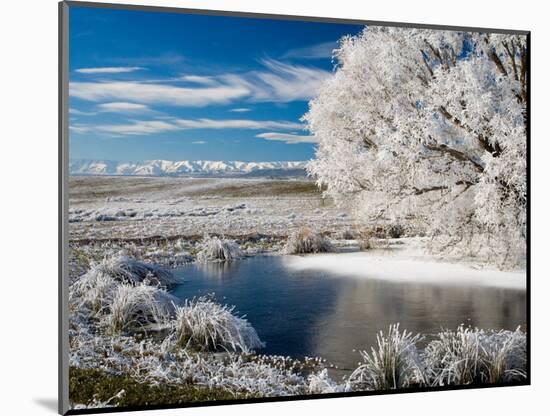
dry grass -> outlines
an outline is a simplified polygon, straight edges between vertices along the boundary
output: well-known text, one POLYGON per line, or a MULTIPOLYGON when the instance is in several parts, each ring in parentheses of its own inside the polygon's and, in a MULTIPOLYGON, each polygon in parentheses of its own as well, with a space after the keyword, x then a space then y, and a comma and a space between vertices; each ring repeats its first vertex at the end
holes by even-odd
POLYGON ((199 245, 199 251, 197 254, 197 261, 201 262, 222 261, 231 261, 242 257, 243 253, 238 245, 235 241, 222 238, 205 236, 203 241, 199 245))
POLYGON ((526 376, 526 335, 518 329, 514 331, 487 331, 460 326, 456 331, 445 330, 439 333, 436 340, 430 342, 424 353, 424 359, 428 373, 427 378, 430 385, 453 385, 499 383, 525 380, 526 376))
POLYGON ((334 247, 326 237, 307 228, 302 227, 291 234, 284 248, 284 252, 287 254, 296 254, 319 253, 330 252, 334 251, 334 247))
POLYGON ((153 330, 157 330, 168 324, 170 318, 175 312, 175 303, 177 299, 158 287, 148 286, 142 284, 135 286, 126 284, 122 284, 117 287, 112 300, 109 306, 110 313, 106 316, 106 322, 110 333, 124 333, 147 332, 153 330))
POLYGON ((114 280, 125 283, 136 284, 143 282, 152 285, 160 285, 164 287, 168 287, 180 282, 170 271, 161 267, 151 264, 138 261, 124 255, 120 255, 105 259, 99 264, 92 266, 90 273, 98 273, 111 276, 114 280))
POLYGON ((201 297, 188 302, 183 306, 177 308, 175 321, 173 322, 175 333, 176 345, 181 348, 203 351, 236 351, 247 352, 262 347, 263 345, 254 329, 244 317, 239 317, 234 314, 234 308, 219 304, 206 297, 201 297))
POLYGON ((419 334, 413 336, 411 332, 399 331, 399 324, 389 326, 388 336, 380 332, 377 336, 377 348, 372 348, 370 353, 364 350, 360 352, 364 362, 351 375, 348 382, 354 389, 365 390, 382 390, 404 388, 421 383, 422 377, 419 362, 419 357, 416 345, 422 338, 419 334))
POLYGON ((399 325, 391 325, 387 336, 380 332, 377 338, 378 347, 370 352, 362 351, 361 355, 364 361, 352 374, 348 380, 349 387, 353 390, 383 390, 416 386, 477 385, 499 383, 521 382, 525 380, 527 375, 526 344, 526 335, 519 328, 515 331, 488 331, 460 326, 456 331, 446 330, 437 334, 437 338, 429 343, 421 354, 415 346, 423 338, 419 335, 413 335, 407 331, 399 332, 399 325))
POLYGON ((89 310, 97 316, 109 312, 118 289, 121 285, 132 286, 148 285, 159 289, 168 287, 181 281, 170 272, 170 271, 154 265, 141 262, 122 255, 118 255, 110 258, 106 258, 99 263, 93 264, 88 272, 81 276, 70 286, 70 303, 80 309, 84 308, 89 310))

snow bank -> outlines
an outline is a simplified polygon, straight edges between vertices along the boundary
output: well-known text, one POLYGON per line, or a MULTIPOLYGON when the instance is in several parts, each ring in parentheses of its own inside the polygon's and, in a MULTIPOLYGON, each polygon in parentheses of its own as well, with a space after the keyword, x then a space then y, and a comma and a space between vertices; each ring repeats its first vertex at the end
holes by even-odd
POLYGON ((504 271, 485 269, 478 269, 473 266, 466 264, 448 263, 437 261, 428 257, 405 257, 394 254, 374 251, 370 252, 330 254, 320 254, 304 256, 287 256, 285 265, 294 270, 314 270, 325 271, 345 277, 386 280, 386 281, 436 284, 443 285, 458 285, 496 287, 522 290, 526 289, 526 271, 504 271))

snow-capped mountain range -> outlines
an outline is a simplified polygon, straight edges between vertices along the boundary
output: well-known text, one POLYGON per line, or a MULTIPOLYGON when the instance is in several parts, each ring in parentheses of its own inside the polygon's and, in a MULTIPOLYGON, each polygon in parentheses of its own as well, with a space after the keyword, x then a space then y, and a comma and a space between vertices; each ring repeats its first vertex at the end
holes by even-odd
POLYGON ((305 176, 306 161, 258 162, 224 161, 177 161, 155 160, 139 162, 129 162, 98 160, 69 160, 69 175, 109 175, 132 176, 305 176))

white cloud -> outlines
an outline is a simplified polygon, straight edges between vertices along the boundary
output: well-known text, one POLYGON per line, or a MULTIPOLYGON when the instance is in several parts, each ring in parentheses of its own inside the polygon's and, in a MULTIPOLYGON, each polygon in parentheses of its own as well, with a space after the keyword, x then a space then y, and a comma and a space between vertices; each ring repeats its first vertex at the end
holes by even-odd
POLYGON ((69 113, 71 114, 83 116, 90 116, 98 114, 95 112, 89 112, 83 111, 73 108, 69 108, 69 113))
POLYGON ((112 62, 125 65, 144 66, 161 66, 172 65, 180 63, 186 60, 184 56, 174 52, 169 52, 158 55, 141 56, 127 57, 120 57, 112 58, 112 62))
POLYGON ((227 129, 231 128, 242 129, 298 129, 304 127, 299 123, 284 121, 257 120, 235 119, 216 120, 210 119, 203 118, 199 119, 180 119, 174 120, 174 123, 185 129, 227 129))
POLYGON ((262 60, 265 69, 241 74, 225 74, 214 77, 208 77, 196 75, 190 75, 182 77, 199 86, 185 86, 185 87, 167 84, 165 80, 159 80, 142 82, 130 81, 82 82, 71 82, 69 88, 70 96, 94 102, 109 100, 124 102, 128 101, 142 104, 151 105, 157 104, 190 107, 200 107, 217 104, 228 104, 240 99, 247 99, 251 101, 272 102, 287 102, 299 100, 310 100, 316 96, 321 83, 330 76, 331 72, 312 67, 286 64, 275 60, 262 60))
POLYGON ((236 113, 244 112, 248 112, 252 110, 248 108, 234 108, 229 110, 231 112, 238 112, 236 113))
POLYGON ((178 80, 185 81, 198 84, 207 85, 213 85, 217 83, 217 81, 211 77, 206 76, 192 75, 185 75, 178 78, 176 79, 178 80))
POLYGON ((125 102, 112 102, 108 103, 99 104, 98 107, 101 111, 110 112, 131 112, 146 111, 150 109, 147 105, 135 103, 125 102))
POLYGON ((177 126, 166 122, 156 120, 158 121, 135 121, 131 123, 125 124, 99 125, 92 128, 100 132, 123 135, 144 135, 179 130, 177 126))
POLYGON ((145 68, 137 66, 131 66, 127 67, 102 67, 86 68, 82 68, 76 69, 76 72, 86 74, 101 74, 122 73, 126 73, 133 72, 145 69, 145 68))
POLYGON ((117 82, 70 82, 69 91, 71 96, 85 100, 92 101, 112 100, 129 101, 145 104, 161 104, 179 106, 200 107, 215 104, 226 104, 232 101, 249 95, 249 90, 241 85, 220 85, 202 88, 194 88, 180 87, 169 85, 147 84, 136 82, 128 82, 121 81, 117 82))
POLYGON ((282 141, 288 144, 309 143, 316 143, 319 141, 313 136, 306 136, 291 134, 270 132, 266 133, 262 133, 255 136, 266 140, 277 141, 282 141))
POLYGON ((310 59, 331 58, 333 50, 337 48, 338 44, 334 41, 322 43, 301 48, 292 49, 283 55, 283 58, 293 58, 310 59))
POLYGON ((77 123, 71 123, 69 126, 69 130, 75 133, 80 134, 86 133, 92 131, 93 129, 91 126, 79 124, 77 123))
POLYGON ((206 141, 201 140, 190 142, 193 144, 199 145, 206 144, 206 141))
POLYGON ((267 70, 253 71, 244 75, 227 74, 220 77, 227 83, 234 85, 240 85, 250 91, 250 97, 252 101, 273 102, 287 102, 301 100, 309 100, 313 98, 317 95, 320 85, 326 79, 331 76, 331 72, 312 67, 293 65, 270 59, 266 59, 261 61, 267 70))
MULTIPOLYGON (((134 120, 128 123, 117 124, 83 125, 79 124, 70 126, 72 130, 78 133, 83 133, 92 131, 111 134, 122 135, 144 135, 160 133, 170 131, 176 131, 194 129, 248 129, 252 130, 271 129, 277 129, 290 130, 304 127, 301 124, 287 121, 255 120, 216 120, 203 118, 201 119, 177 119, 155 120, 134 120)), ((294 137, 301 137, 297 136, 288 135, 294 137)))

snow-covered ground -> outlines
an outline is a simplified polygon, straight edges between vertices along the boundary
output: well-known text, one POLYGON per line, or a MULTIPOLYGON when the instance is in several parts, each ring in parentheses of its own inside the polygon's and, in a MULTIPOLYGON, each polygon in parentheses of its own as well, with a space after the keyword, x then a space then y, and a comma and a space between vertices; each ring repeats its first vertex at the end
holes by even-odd
POLYGON ((313 181, 305 179, 292 179, 284 180, 260 178, 184 178, 162 177, 120 177, 74 176, 69 179, 70 198, 69 208, 70 233, 71 239, 96 239, 186 236, 202 235, 206 233, 217 233, 235 236, 255 233, 286 236, 293 229, 304 225, 320 231, 337 232, 350 228, 352 224, 351 213, 325 200, 313 181))
POLYGON ((428 256, 404 250, 373 250, 375 251, 331 254, 319 254, 304 256, 287 256, 285 263, 289 268, 297 270, 319 270, 328 271, 344 277, 377 279, 398 282, 409 283, 413 282, 455 286, 460 285, 494 287, 522 290, 526 290, 526 270, 510 271, 504 271, 488 269, 480 269, 471 264, 442 262, 428 256))

